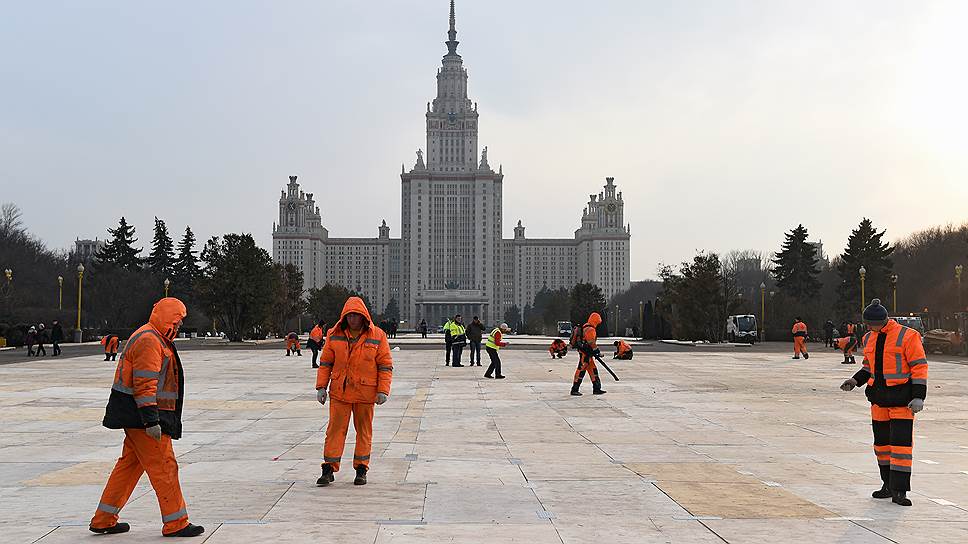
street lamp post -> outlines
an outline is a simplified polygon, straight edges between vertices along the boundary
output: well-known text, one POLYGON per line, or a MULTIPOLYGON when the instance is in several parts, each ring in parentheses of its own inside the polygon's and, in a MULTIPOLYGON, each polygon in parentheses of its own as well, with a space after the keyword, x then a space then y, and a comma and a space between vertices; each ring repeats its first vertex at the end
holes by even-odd
POLYGON ((6 279, 6 284, 5 289, 3 294, 6 304, 6 311, 12 314, 10 300, 12 285, 13 271, 9 268, 4 270, 4 274, 6 279))
POLYGON ((166 278, 163 283, 164 285, 165 295, 166 299, 169 295, 169 287, 171 283, 169 279, 167 278, 166 278))
POLYGON ((615 335, 618 336, 619 334, 619 323, 620 319, 619 314, 620 316, 620 308, 616 304, 615 309, 615 335))
POLYGON ((83 336, 81 328, 81 319, 82 297, 84 267, 82 263, 77 265, 78 281, 78 290, 77 313, 76 327, 74 335, 74 339, 76 343, 81 343, 83 340, 83 336))
POLYGON ((640 324, 639 329, 639 336, 644 339, 645 338, 644 323, 644 301, 639 301, 639 315, 640 319, 639 320, 640 324))
POLYGON ((961 286, 961 277, 963 269, 962 265, 955 265, 955 275, 957 284, 958 296, 958 312, 963 311, 964 307, 963 302, 963 298, 961 286))
POLYGON ((654 310, 656 325, 656 335, 658 340, 662 340, 662 337, 664 332, 664 328, 661 315, 661 305, 660 307, 661 299, 659 296, 655 296, 654 310))
POLYGON ((866 268, 862 265, 859 270, 860 279, 861 285, 861 311, 863 312, 865 305, 866 298, 865 295, 865 284, 866 272, 867 272, 866 268))
POLYGON ((63 310, 63 277, 59 275, 57 278, 58 282, 59 290, 59 310, 63 310))
POLYGON ((761 294, 761 308, 760 341, 765 343, 765 291, 766 287, 765 282, 761 282, 760 286, 761 294))
POLYGON ((897 316, 897 285, 898 275, 895 273, 891 275, 892 294, 893 298, 892 307, 892 314, 897 316))

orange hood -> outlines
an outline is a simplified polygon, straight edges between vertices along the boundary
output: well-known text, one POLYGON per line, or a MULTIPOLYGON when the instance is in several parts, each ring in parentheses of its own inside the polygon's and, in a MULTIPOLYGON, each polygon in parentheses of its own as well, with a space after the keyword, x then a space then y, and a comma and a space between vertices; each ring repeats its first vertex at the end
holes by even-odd
POLYGON ((170 340, 174 339, 177 328, 177 324, 187 316, 187 310, 185 304, 177 298, 171 297, 160 299, 154 306, 149 321, 152 326, 164 336, 170 340))
POLYGON ((597 328, 602 322, 602 319, 599 313, 595 312, 590 314, 587 323, 597 328))
POLYGON ((345 330, 347 330, 348 326, 345 320, 346 316, 351 313, 356 313, 362 315, 365 321, 363 327, 364 329, 368 328, 372 320, 370 315, 362 299, 358 297, 349 297, 345 303, 340 316, 339 322, 339 326, 345 330))

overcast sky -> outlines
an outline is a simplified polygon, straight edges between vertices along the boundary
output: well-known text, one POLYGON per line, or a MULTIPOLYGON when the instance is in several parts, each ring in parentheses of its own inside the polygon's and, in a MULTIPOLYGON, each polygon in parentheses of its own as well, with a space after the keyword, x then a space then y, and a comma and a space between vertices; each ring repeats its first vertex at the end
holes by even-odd
MULTIPOLYGON (((457 28, 472 100, 479 102, 481 145, 489 145, 489 163, 504 166, 505 237, 520 217, 531 237, 572 237, 587 199, 612 175, 626 199, 626 221, 632 225, 632 280, 655 276, 658 264, 687 260, 698 250, 777 249, 784 231, 802 222, 830 253, 842 249, 850 229, 866 214, 894 240, 925 226, 968 220, 968 71, 966 67, 968 2, 588 1, 457 0, 457 28)), ((162 217, 177 235, 190 223, 200 240, 226 232, 250 232, 268 249, 280 191, 292 174, 319 199, 325 225, 333 236, 375 236, 382 218, 400 234, 400 166, 413 164, 415 149, 425 147, 424 112, 435 91, 435 73, 445 49, 448 1, 165 1, 6 2, 0 22, 0 197, 21 206, 28 227, 53 247, 68 247, 75 237, 104 237, 122 214, 135 224, 147 248, 153 216, 162 217)))

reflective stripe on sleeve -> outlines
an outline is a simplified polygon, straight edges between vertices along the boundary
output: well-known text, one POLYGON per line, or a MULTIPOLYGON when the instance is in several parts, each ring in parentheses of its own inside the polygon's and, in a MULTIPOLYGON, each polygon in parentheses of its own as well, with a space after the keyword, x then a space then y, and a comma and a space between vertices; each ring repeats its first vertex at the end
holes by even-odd
POLYGON ((392 371, 394 367, 390 366, 378 366, 378 371, 392 371))
POLYGON ((911 379, 911 383, 913 384, 922 385, 927 385, 927 380, 925 379, 911 379))
POLYGON ((922 358, 909 362, 909 366, 914 367, 922 364, 926 364, 927 362, 926 358, 922 358))
POLYGON ((129 395, 133 395, 134 393, 133 389, 125 386, 120 383, 116 383, 112 385, 112 389, 129 395))
POLYGON ((381 341, 376 339, 366 339, 365 342, 367 344, 371 344, 379 346, 381 343, 381 341))
POLYGON ((155 372, 144 370, 133 370, 133 377, 138 378, 144 378, 158 380, 161 372, 155 372))

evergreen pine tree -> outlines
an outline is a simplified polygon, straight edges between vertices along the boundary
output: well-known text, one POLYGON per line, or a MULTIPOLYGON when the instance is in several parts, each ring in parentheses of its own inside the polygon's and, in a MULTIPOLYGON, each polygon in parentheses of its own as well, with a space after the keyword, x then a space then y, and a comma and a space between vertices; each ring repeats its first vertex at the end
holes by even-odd
POLYGON ((773 272, 780 290, 789 296, 799 301, 803 302, 818 296, 822 285, 818 278, 820 271, 818 265, 817 251, 815 246, 807 242, 808 233, 806 228, 801 225, 785 234, 785 240, 781 250, 773 260, 775 266, 773 272))
POLYGON ((168 232, 165 222, 155 217, 154 236, 152 243, 152 249, 147 259, 147 266, 157 278, 165 279, 170 277, 172 273, 174 257, 173 252, 173 242, 168 232))
POLYGON ((858 227, 852 231, 846 248, 838 263, 837 270, 842 281, 837 289, 838 300, 837 307, 841 316, 850 316, 857 312, 873 298, 880 298, 885 301, 890 300, 890 278, 893 268, 892 255, 895 249, 888 243, 883 241, 884 230, 877 232, 870 219, 863 218, 858 227), (863 265, 865 269, 864 297, 866 300, 861 301, 860 269, 863 265))
POLYGON ((172 268, 172 276, 173 288, 177 293, 186 294, 191 293, 195 282, 199 276, 199 269, 195 249, 196 239, 189 225, 185 231, 184 235, 178 245, 178 252, 177 256, 174 260, 172 268))
POLYGON ((138 255, 143 250, 140 248, 136 249, 132 246, 138 240, 134 238, 135 228, 127 223, 122 216, 116 229, 107 229, 112 238, 95 256, 100 262, 112 264, 128 270, 139 270, 141 266, 141 259, 138 255))

